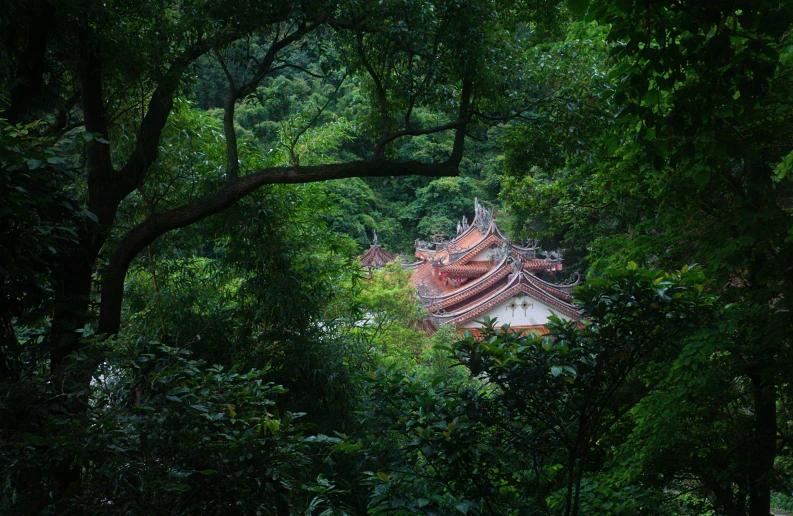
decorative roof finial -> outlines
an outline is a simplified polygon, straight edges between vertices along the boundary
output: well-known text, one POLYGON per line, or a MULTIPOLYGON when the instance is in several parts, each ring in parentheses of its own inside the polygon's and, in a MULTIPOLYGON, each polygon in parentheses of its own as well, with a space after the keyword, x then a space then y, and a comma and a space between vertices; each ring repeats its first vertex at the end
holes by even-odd
POLYGON ((395 256, 385 251, 378 243, 378 237, 375 229, 373 231, 373 238, 370 247, 361 257, 361 264, 369 270, 382 268, 385 264, 394 260, 395 256))

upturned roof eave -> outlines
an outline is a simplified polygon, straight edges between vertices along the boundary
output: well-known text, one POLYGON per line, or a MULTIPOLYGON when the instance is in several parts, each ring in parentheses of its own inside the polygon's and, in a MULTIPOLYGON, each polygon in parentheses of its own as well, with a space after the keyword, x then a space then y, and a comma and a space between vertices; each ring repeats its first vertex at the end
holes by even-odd
POLYGON ((508 256, 505 255, 500 262, 499 262, 487 273, 483 275, 455 290, 440 296, 431 296, 436 302, 440 302, 451 297, 462 294, 473 289, 502 270, 505 267, 508 256))
POLYGON ((485 310, 489 310, 518 292, 523 292, 540 302, 548 305, 551 310, 561 313, 576 320, 580 320, 581 312, 573 305, 552 297, 549 293, 544 292, 532 283, 533 277, 522 271, 507 282, 504 287, 473 304, 469 305, 463 309, 447 314, 431 316, 437 324, 447 324, 451 323, 457 325, 464 323, 482 314, 475 312, 483 306, 492 303, 485 310), (544 297, 551 299, 542 299, 544 297))
POLYGON ((368 268, 379 268, 392 261, 397 257, 383 250, 381 246, 374 244, 360 257, 361 265, 368 268))

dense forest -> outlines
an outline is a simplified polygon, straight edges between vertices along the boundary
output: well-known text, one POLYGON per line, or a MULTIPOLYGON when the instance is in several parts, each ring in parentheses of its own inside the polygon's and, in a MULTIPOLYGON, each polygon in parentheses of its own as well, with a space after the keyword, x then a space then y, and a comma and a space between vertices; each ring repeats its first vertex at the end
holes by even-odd
POLYGON ((340 0, 264 1, 252 0, 1 0, 0 21, 0 514, 517 515, 766 515, 793 511, 793 11, 788 0, 340 0), (416 239, 452 237, 461 217, 472 218, 475 198, 493 210, 510 238, 565 253, 565 271, 586 278, 574 292, 582 323, 551 317, 546 334, 519 333, 488 318, 477 335, 444 326, 425 332, 426 313, 401 262, 411 261, 416 239), (367 271, 357 259, 374 238, 402 258, 380 270, 367 271))

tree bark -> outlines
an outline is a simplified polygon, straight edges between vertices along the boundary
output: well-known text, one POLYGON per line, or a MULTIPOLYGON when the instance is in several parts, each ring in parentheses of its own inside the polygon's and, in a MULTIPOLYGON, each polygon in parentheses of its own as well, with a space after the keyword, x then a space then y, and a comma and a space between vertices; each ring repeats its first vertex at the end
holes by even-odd
POLYGON ((113 223, 119 203, 117 196, 118 186, 112 165, 109 145, 105 142, 108 136, 108 124, 104 105, 102 67, 100 49, 92 42, 93 35, 88 27, 84 26, 78 32, 80 47, 80 61, 79 76, 82 87, 82 110, 84 115, 86 131, 98 136, 86 143, 86 166, 89 198, 87 208, 97 216, 97 224, 90 220, 78 221, 77 244, 65 250, 54 271, 55 305, 49 339, 50 348, 51 372, 56 389, 68 392, 85 383, 83 378, 72 385, 65 376, 65 358, 80 348, 79 330, 89 321, 89 305, 94 267, 100 251, 105 242, 107 233, 113 223))
POLYGON ((776 410, 776 391, 773 381, 766 380, 760 373, 751 373, 750 377, 755 417, 752 462, 750 466, 749 495, 749 516, 768 516, 770 512, 770 506, 771 488, 774 477, 774 463, 776 455, 776 437, 777 433, 776 410))

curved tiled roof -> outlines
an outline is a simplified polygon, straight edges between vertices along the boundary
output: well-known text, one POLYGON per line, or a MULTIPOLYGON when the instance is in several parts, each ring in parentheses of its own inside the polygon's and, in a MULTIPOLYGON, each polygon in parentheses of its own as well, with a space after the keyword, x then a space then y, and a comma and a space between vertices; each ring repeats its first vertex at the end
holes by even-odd
POLYGON ((423 264, 423 260, 417 260, 419 261, 411 262, 404 262, 403 260, 402 267, 404 269, 416 270, 419 266, 423 264))
POLYGON ((383 250, 381 246, 377 244, 373 244, 360 258, 362 266, 372 269, 377 269, 382 268, 385 264, 394 260, 395 256, 383 250))
POLYGON ((435 287, 432 297, 434 302, 439 302, 443 305, 448 305, 447 301, 451 298, 463 298, 473 295, 482 291, 494 282, 508 274, 510 270, 506 265, 507 257, 503 257, 501 261, 492 268, 488 273, 473 280, 461 286, 455 286, 449 287, 442 283, 434 280, 434 274, 438 269, 434 268, 431 263, 428 262, 417 268, 412 277, 413 284, 417 287, 426 286, 428 282, 435 287))
POLYGON ((578 278, 574 283, 568 284, 554 284, 543 280, 535 276, 534 279, 534 283, 540 288, 551 294, 568 302, 572 302, 572 290, 580 283, 578 278))
POLYGON ((578 309, 572 305, 572 290, 576 284, 556 285, 540 279, 531 272, 540 270, 553 271, 560 268, 561 256, 542 258, 536 256, 536 248, 514 246, 501 232, 495 222, 495 213, 484 208, 475 201, 476 218, 468 227, 464 218, 458 228, 459 233, 453 240, 436 244, 434 250, 417 247, 416 254, 423 261, 413 269, 412 281, 417 288, 423 304, 433 312, 431 319, 434 323, 458 325, 473 320, 517 293, 525 293, 560 314, 577 320, 580 316, 578 309), (501 256, 499 261, 476 259, 482 252, 497 247, 500 251, 493 256, 501 256), (509 252, 504 253, 505 245, 509 252))
POLYGON ((544 259, 538 259, 534 259, 528 260, 523 265, 524 269, 535 270, 555 270, 558 262, 554 260, 544 259))
POLYGON ((576 271, 576 276, 574 281, 570 283, 559 284, 555 284, 536 278, 536 281, 556 290, 571 296, 573 289, 581 283, 581 279, 580 274, 576 271))
POLYGON ((472 278, 479 277, 487 273, 491 269, 492 265, 489 261, 479 261, 475 262, 470 262, 463 264, 454 264, 445 266, 441 268, 441 272, 452 278, 472 278))
POLYGON ((460 303, 470 298, 488 290, 511 273, 510 269, 506 267, 502 267, 493 271, 480 281, 466 285, 466 289, 455 292, 441 300, 437 303, 441 308, 445 309, 460 303))
POLYGON ((535 277, 529 273, 521 272, 510 279, 504 287, 480 300, 475 300, 470 304, 454 312, 447 314, 433 315, 432 319, 437 323, 441 323, 457 325, 461 324, 484 314, 494 307, 520 292, 524 293, 556 309, 562 314, 577 320, 581 317, 579 310, 571 304, 560 300, 541 289, 534 282, 535 277))
POLYGON ((464 264, 472 260, 480 253, 492 245, 497 245, 504 239, 501 239, 497 236, 489 232, 481 236, 480 240, 471 247, 466 254, 458 259, 454 264, 464 264))

